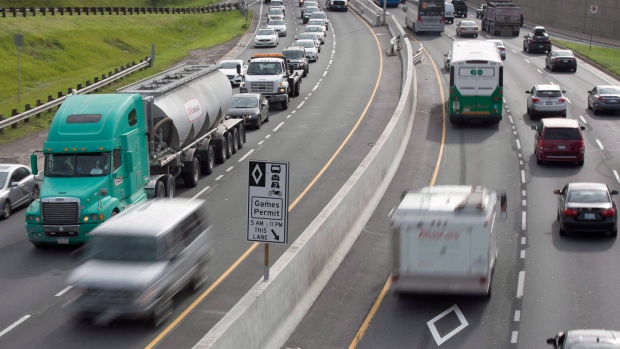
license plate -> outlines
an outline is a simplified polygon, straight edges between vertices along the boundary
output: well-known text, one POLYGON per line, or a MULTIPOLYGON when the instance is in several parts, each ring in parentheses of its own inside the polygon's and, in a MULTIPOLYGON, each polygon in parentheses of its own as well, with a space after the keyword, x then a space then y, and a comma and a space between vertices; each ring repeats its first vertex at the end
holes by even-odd
POLYGON ((58 243, 59 244, 69 244, 69 239, 67 238, 59 238, 57 239, 58 243))
POLYGON ((543 45, 539 45, 539 48, 543 48, 543 45))
POLYGON ((584 216, 585 220, 586 219, 592 220, 595 219, 595 214, 593 213, 585 213, 584 216))
POLYGON ((464 107, 463 110, 463 112, 470 112, 470 108, 468 107, 464 107))
POLYGON ((554 103, 549 101, 545 103, 547 104, 545 105, 551 105, 554 103))
POLYGON ((563 62, 569 62, 567 60, 563 60, 563 62))
POLYGON ((559 145, 558 148, 558 150, 565 150, 566 148, 566 146, 564 145, 559 145))
POLYGON ((616 103, 619 101, 616 99, 611 99, 607 101, 609 101, 609 103, 616 103))

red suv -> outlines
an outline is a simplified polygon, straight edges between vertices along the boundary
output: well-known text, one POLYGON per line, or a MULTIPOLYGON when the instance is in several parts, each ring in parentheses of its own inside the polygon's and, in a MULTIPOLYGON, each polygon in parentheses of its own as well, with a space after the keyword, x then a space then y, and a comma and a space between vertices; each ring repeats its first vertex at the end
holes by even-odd
POLYGON ((549 118, 547 119, 541 119, 537 126, 531 126, 532 129, 536 131, 534 150, 537 160, 537 164, 541 165, 544 161, 565 162, 576 162, 581 167, 584 163, 584 142, 581 131, 586 129, 573 119, 557 118, 549 118))

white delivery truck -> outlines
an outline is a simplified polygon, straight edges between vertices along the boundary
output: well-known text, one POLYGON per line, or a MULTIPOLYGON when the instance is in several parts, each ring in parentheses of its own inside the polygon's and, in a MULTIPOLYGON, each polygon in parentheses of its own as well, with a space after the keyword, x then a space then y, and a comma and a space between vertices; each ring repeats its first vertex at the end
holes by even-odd
POLYGON ((491 295, 491 279, 497 256, 496 234, 494 230, 496 218, 500 210, 505 219, 506 205, 506 195, 482 187, 461 185, 441 185, 403 192, 402 200, 391 216, 392 244, 392 276, 391 289, 398 293, 459 294, 491 295))

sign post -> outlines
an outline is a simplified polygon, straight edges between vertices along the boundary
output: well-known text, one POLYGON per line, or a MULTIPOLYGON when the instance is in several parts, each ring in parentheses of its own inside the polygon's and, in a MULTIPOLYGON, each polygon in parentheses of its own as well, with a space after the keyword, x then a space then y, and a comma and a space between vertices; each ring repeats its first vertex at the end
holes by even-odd
POLYGON ((596 5, 591 5, 590 8, 591 19, 591 31, 590 46, 590 50, 591 52, 592 43, 593 27, 594 19, 594 15, 597 14, 598 10, 598 6, 596 5))
POLYGON ((18 80, 17 84, 18 88, 18 104, 20 101, 20 49, 22 45, 23 47, 23 35, 21 34, 15 34, 14 38, 15 46, 17 47, 18 57, 18 80))
POLYGON ((269 244, 288 244, 288 215, 289 199, 288 192, 290 163, 286 162, 271 162, 259 160, 249 160, 248 191, 248 206, 247 241, 265 242, 264 275, 264 281, 269 280, 269 244))

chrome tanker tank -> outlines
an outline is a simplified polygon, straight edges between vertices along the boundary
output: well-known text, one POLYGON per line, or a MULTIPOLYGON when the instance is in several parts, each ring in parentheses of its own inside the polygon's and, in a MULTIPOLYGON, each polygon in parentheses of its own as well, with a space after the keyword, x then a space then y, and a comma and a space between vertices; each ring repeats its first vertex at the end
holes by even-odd
POLYGON ((177 150, 189 145, 197 138, 217 127, 229 110, 232 94, 232 90, 228 77, 218 70, 220 65, 182 65, 163 72, 125 87, 116 92, 123 93, 135 93, 154 98, 153 109, 145 97, 145 109, 152 140, 165 142, 167 146, 177 150), (152 120, 147 116, 152 114, 152 120))

